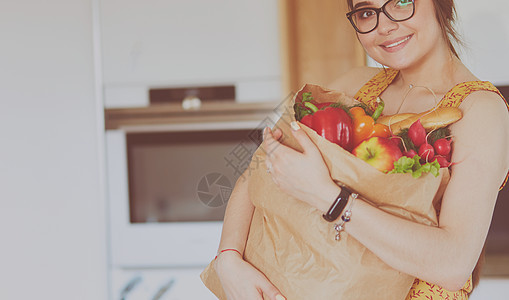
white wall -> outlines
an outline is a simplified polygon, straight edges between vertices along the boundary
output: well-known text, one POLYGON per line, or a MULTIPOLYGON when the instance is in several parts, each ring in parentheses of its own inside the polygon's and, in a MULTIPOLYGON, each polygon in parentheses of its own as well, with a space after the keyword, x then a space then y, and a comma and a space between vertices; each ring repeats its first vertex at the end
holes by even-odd
POLYGON ((0 207, 0 299, 107 299, 106 265, 105 206, 102 188, 101 141, 102 107, 98 107, 95 91, 92 33, 92 0, 29 0, 25 1, 1 1, 0 22, 0 207))
POLYGON ((509 85, 509 18, 506 17, 509 10, 509 2, 505 0, 477 1, 475 0, 456 0, 458 17, 458 29, 462 36, 466 46, 460 55, 467 66, 471 69, 474 74, 482 80, 492 81, 496 85, 509 85))

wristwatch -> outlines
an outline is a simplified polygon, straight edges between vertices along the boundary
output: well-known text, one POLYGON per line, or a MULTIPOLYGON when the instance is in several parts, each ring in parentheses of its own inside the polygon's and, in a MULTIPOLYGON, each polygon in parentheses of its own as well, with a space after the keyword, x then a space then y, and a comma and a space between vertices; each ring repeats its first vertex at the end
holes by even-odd
POLYGON ((323 218, 328 222, 332 222, 338 219, 342 213, 348 202, 348 200, 352 192, 345 187, 341 187, 341 190, 339 194, 327 212, 327 213, 323 214, 323 218))

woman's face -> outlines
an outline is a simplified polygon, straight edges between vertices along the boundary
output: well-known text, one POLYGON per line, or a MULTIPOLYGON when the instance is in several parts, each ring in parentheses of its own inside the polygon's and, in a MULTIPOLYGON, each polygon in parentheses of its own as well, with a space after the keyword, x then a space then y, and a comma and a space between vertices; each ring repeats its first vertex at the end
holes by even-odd
MULTIPOLYGON (((374 30, 366 34, 358 34, 358 38, 368 54, 378 62, 389 67, 400 70, 411 67, 421 62, 435 53, 445 45, 439 24, 436 18, 432 0, 415 0, 415 12, 412 18, 401 22, 397 22, 391 21, 382 11, 379 15, 379 20, 378 27, 374 30)), ((387 0, 354 0, 353 4, 355 8, 368 7, 380 8, 387 0)))

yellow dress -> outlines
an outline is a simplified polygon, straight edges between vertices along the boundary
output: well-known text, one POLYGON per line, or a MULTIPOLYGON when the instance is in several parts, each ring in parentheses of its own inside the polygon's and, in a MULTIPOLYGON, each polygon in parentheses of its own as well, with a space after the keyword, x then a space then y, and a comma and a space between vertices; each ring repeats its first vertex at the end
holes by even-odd
MULTIPOLYGON (((472 290, 472 275, 470 277, 460 291, 452 292, 441 287, 421 280, 416 278, 405 300, 418 300, 422 299, 433 300, 464 300, 468 298, 472 290)), ((383 69, 360 89, 354 98, 366 104, 372 109, 376 108, 377 104, 376 99, 392 82, 396 77, 399 71, 392 69, 383 69)), ((438 107, 458 107, 461 103, 470 93, 481 90, 495 92, 503 98, 502 94, 490 82, 484 81, 471 81, 461 83, 453 87, 441 100, 438 104, 438 107)), ((501 188, 506 184, 509 174, 501 188)), ((509 110, 509 105, 506 103, 509 110)))

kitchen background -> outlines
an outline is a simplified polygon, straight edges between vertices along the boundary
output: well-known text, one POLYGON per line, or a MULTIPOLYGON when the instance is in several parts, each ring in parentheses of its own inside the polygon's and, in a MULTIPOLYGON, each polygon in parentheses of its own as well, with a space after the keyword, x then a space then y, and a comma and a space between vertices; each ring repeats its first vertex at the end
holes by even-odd
MULTIPOLYGON (((0 147, 0 299, 119 299, 121 289, 132 279, 136 269, 114 264, 121 260, 112 250, 111 181, 108 174, 107 133, 105 118, 111 110, 121 107, 142 107, 149 104, 148 88, 223 85, 235 85, 237 102, 246 104, 271 102, 276 104, 304 82, 327 84, 346 69, 366 62, 343 15, 344 5, 338 1, 322 1, 320 7, 311 1, 183 0, 125 1, 113 0, 2 1, 0 13, 0 36, 2 40, 0 51, 0 131, 3 142, 0 147)), ((505 16, 509 3, 502 0, 489 1, 462 0, 457 2, 461 29, 468 48, 462 56, 476 75, 499 86, 509 86, 509 21, 505 16)), ((179 294, 166 294, 167 299, 201 299, 203 288, 195 276, 196 268, 176 268, 172 270, 151 267, 145 278, 178 278, 165 282, 179 294)), ((502 295, 509 287, 509 277, 486 275, 472 299, 504 299, 502 295)), ((505 268, 509 249, 492 256, 505 268)), ((508 274, 507 269, 492 270, 491 274, 508 274)), ((507 230, 498 241, 507 240, 507 230)), ((160 286, 150 287, 152 295, 160 286)))

